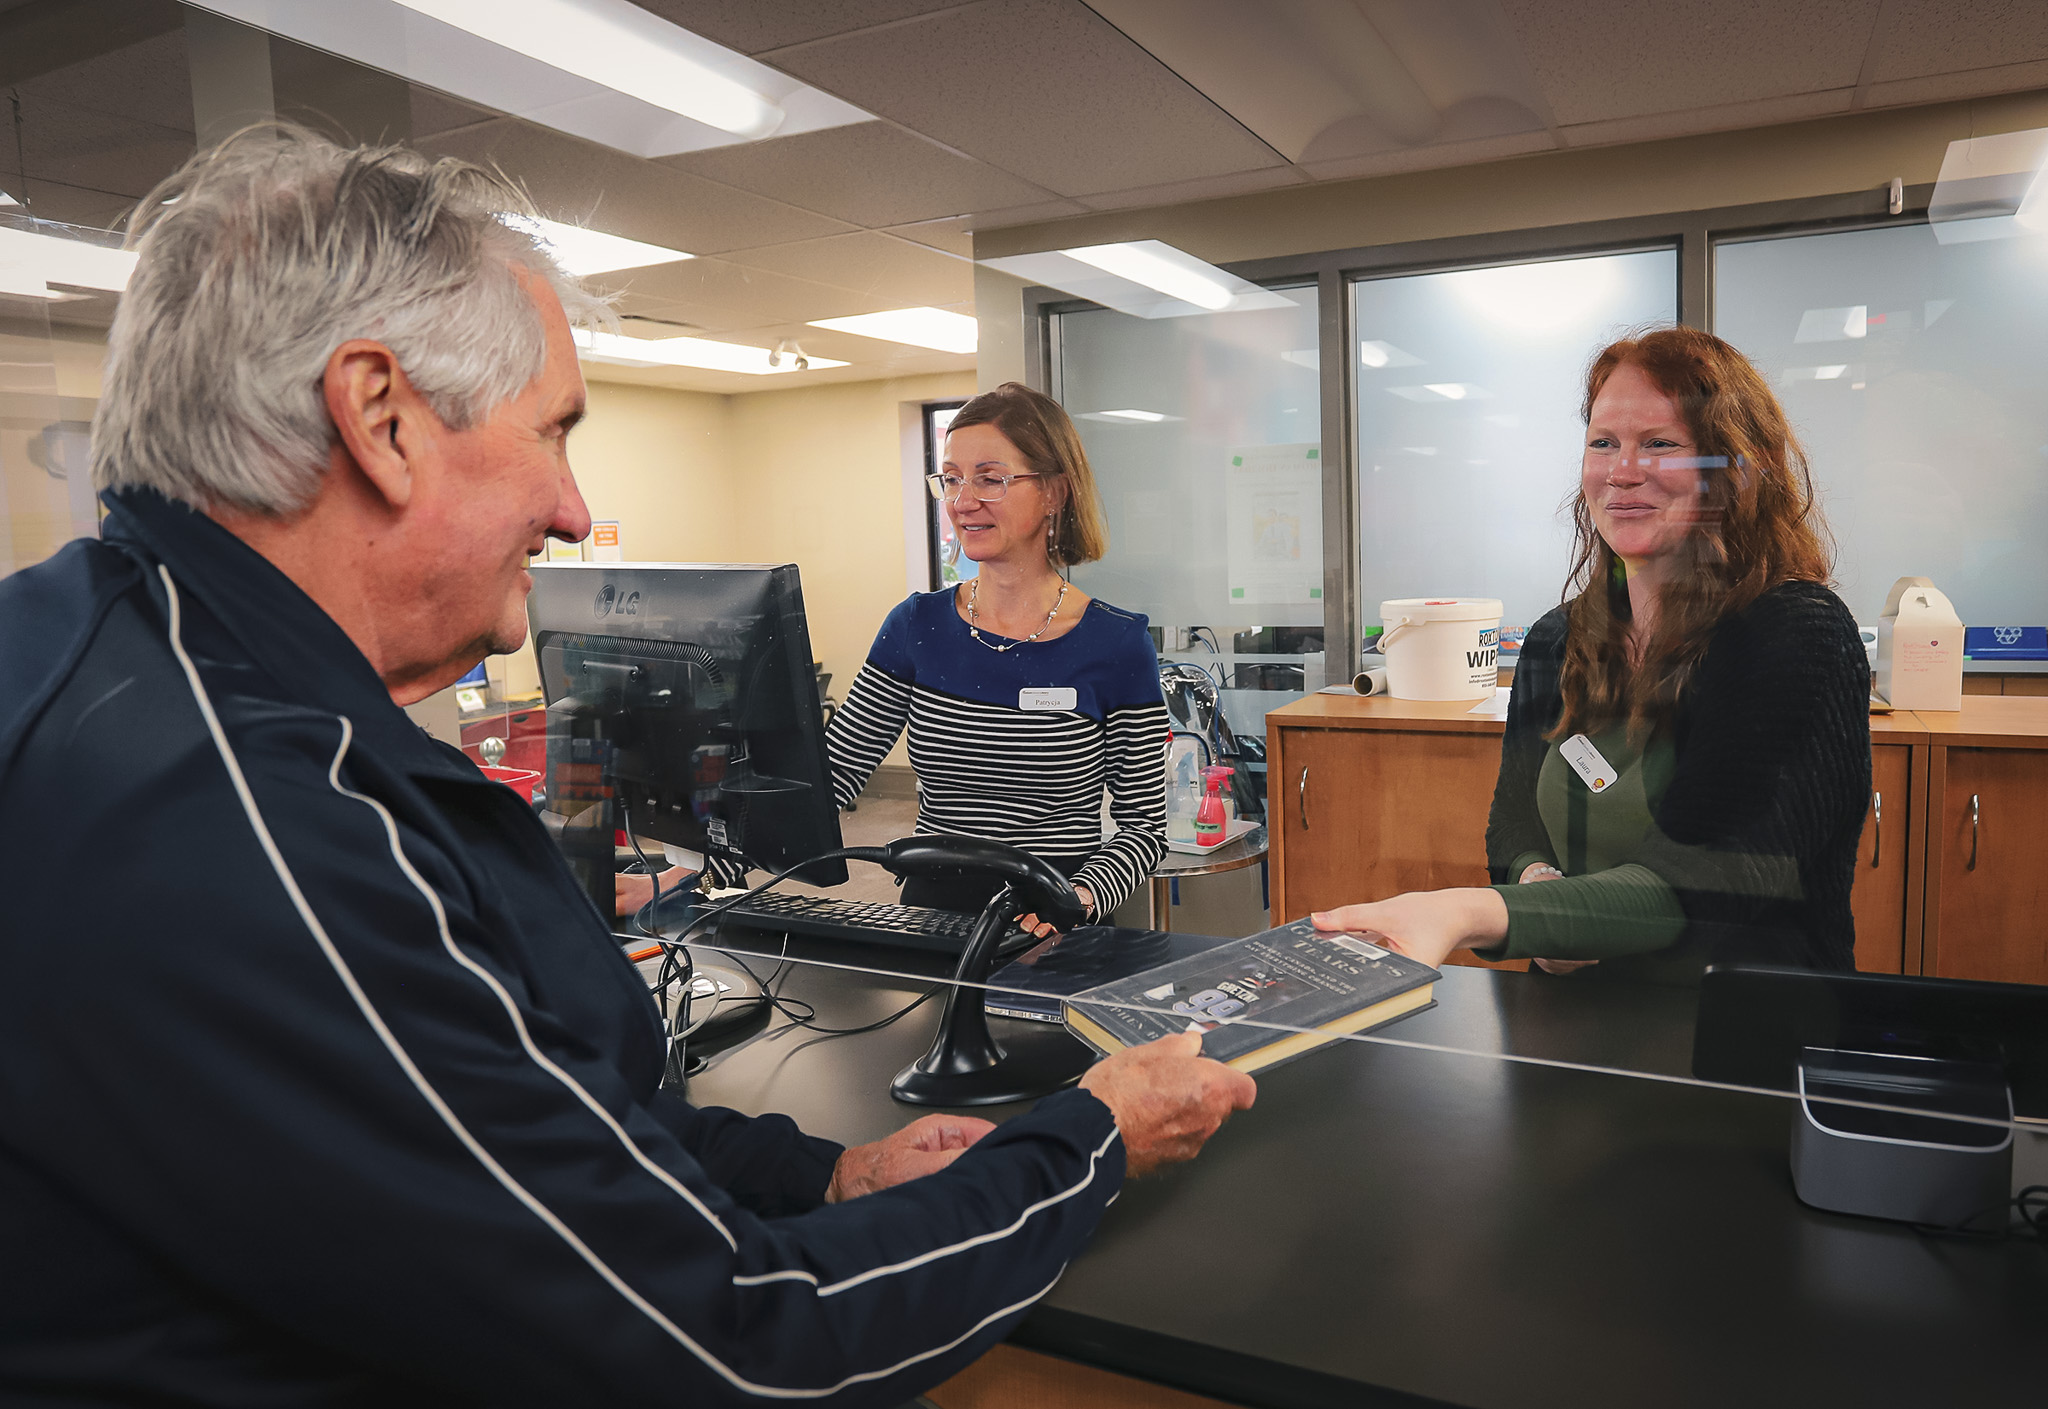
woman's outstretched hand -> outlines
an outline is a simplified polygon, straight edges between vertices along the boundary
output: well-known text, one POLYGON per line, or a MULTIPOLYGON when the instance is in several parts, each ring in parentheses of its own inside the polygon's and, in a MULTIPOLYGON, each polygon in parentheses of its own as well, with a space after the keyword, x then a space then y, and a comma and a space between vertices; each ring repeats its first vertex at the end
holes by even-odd
POLYGON ((1437 968, 1459 947, 1482 947, 1505 939, 1508 921, 1507 906, 1492 888, 1477 887, 1405 893, 1383 901, 1351 905, 1313 914, 1310 918, 1320 931, 1376 931, 1393 949, 1437 968))

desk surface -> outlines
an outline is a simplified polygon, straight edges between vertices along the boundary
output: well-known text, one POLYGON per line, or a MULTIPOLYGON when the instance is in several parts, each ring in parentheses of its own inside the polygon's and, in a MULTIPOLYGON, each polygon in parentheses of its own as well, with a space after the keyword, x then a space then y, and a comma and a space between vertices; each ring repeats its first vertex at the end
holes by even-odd
MULTIPOLYGON (((1931 1241, 1900 1227, 1809 1210, 1794 1199, 1787 1167, 1790 1103, 1771 1098, 1382 1046, 1343 1044, 1261 1076, 1257 1107, 1233 1119, 1195 1163, 1127 1186, 1089 1249, 1012 1337, 1014 1343, 1242 1403, 1264 1405, 1599 1405, 2030 1404, 2048 1402, 2048 1254, 2036 1247, 1931 1241)), ((1441 1006, 1387 1031, 1399 1038, 1683 1075, 1690 1065, 1690 994, 1476 969, 1450 969, 1439 989, 1441 1006)), ((888 1077, 923 1051, 934 1025, 934 1003, 879 1032, 834 1040, 772 1030, 720 1056, 689 1090, 696 1102, 791 1114, 808 1130, 850 1143, 878 1138, 918 1114, 886 1096, 888 1077)), ((833 1026, 882 1018, 922 990, 917 982, 796 966, 785 991, 812 1001, 833 1026)))
MULTIPOLYGON (((1868 717, 1874 742, 2040 748, 2048 738, 2048 697, 1998 696, 1965 696, 1960 711, 1895 711, 1868 717)), ((1411 701, 1381 696, 1311 694, 1267 713, 1269 727, 1277 726, 1501 735, 1505 725, 1500 717, 1470 714, 1474 702, 1411 701)))

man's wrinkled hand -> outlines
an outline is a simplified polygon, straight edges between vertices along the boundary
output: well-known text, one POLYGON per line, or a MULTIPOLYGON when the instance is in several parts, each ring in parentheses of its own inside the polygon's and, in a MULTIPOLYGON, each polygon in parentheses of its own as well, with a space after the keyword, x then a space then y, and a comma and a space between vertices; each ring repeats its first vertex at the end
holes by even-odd
POLYGON ((1165 1164, 1192 1159, 1232 1112, 1252 1107, 1257 1089, 1250 1076, 1201 1055, 1201 1034, 1181 1033, 1118 1052, 1091 1068, 1079 1083, 1109 1106, 1126 1147, 1127 1175, 1137 1178, 1165 1164))
POLYGON ((919 1119, 882 1140, 845 1149, 837 1161, 825 1201, 838 1202, 886 1189, 943 1169, 996 1127, 991 1122, 973 1117, 934 1114, 919 1119))

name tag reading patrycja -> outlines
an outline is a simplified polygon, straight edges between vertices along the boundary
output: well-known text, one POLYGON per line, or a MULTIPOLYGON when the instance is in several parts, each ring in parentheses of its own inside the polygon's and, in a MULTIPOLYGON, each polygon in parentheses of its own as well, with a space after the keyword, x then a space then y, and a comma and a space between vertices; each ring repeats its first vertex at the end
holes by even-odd
POLYGON ((1617 772, 1584 734, 1575 734, 1559 745, 1559 754, 1582 779, 1592 793, 1600 793, 1616 781, 1617 772))
POLYGON ((1077 703, 1077 691, 1072 688, 1046 687, 1027 687, 1020 689, 1018 707, 1021 711, 1036 712, 1058 712, 1075 710, 1077 703))

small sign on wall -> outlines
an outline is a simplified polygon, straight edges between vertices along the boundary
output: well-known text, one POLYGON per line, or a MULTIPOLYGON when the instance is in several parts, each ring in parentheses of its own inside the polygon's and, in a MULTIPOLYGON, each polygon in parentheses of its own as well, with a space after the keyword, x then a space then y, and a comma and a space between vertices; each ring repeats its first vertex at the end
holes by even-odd
POLYGON ((548 539, 546 546, 545 562, 571 562, 584 560, 584 545, 580 543, 568 543, 555 539, 548 539))
POLYGON ((620 533, 620 521, 612 520, 593 521, 592 531, 589 540, 589 560, 597 562, 623 562, 620 533))

